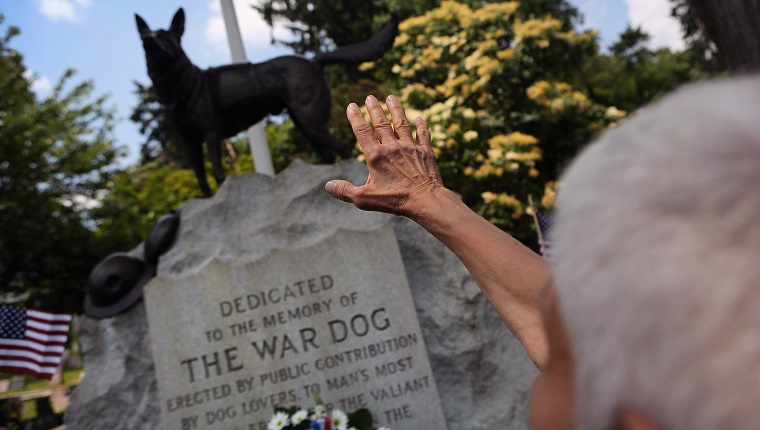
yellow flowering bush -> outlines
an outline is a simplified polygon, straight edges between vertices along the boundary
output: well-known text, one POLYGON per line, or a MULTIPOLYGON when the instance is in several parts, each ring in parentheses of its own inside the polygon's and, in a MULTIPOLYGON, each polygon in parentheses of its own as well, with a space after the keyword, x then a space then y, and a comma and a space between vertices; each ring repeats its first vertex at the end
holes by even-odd
POLYGON ((479 8, 452 1, 443 1, 440 7, 401 22, 393 50, 376 62, 362 64, 362 70, 373 71, 375 78, 394 89, 406 107, 410 118, 421 115, 430 126, 434 147, 445 184, 461 194, 465 202, 497 225, 523 239, 530 239, 533 233, 532 218, 525 216, 529 194, 539 203, 552 191, 547 186, 554 183, 569 159, 599 131, 620 120, 625 113, 613 107, 601 106, 590 100, 581 89, 572 87, 584 58, 596 52, 596 35, 591 32, 579 32, 552 16, 521 16, 519 1, 489 3, 479 8))

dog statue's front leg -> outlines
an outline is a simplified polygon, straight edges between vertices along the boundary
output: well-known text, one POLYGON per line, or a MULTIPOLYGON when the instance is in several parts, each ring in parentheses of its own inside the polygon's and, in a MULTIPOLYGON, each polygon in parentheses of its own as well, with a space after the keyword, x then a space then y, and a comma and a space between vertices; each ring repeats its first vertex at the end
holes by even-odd
POLYGON ((208 136, 206 140, 209 158, 212 164, 213 175, 218 186, 221 186, 225 179, 221 157, 221 144, 222 138, 213 134, 208 136))
POLYGON ((189 140, 185 139, 184 142, 189 161, 197 179, 199 187, 203 193, 204 197, 211 197, 212 195, 210 188, 207 181, 206 176, 203 154, 202 141, 198 140, 189 140))

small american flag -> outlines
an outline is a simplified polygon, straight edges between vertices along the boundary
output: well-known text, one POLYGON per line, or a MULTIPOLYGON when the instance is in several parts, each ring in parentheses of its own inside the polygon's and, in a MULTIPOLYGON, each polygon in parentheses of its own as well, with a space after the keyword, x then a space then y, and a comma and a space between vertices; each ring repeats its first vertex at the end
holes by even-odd
POLYGON ((546 213, 535 212, 536 225, 541 256, 549 260, 551 259, 551 241, 547 238, 552 227, 553 221, 552 216, 546 213))
POLYGON ((34 310, 12 305, 0 305, 0 371, 11 373, 23 373, 39 378, 51 378, 59 366, 66 342, 72 318, 71 314, 51 313, 34 310))

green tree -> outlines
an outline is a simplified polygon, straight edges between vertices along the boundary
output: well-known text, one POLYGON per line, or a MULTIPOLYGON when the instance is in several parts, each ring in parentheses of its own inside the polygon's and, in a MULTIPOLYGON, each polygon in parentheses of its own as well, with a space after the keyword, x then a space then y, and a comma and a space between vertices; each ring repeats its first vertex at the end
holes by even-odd
POLYGON ((288 28, 295 37, 295 40, 281 40, 272 38, 272 43, 286 46, 301 54, 322 52, 331 50, 338 46, 345 46, 368 38, 382 27, 390 12, 388 1, 382 0, 371 0, 359 2, 348 0, 332 1, 316 0, 268 0, 255 7, 270 25, 280 22, 286 22, 288 28), (375 17, 383 16, 383 20, 375 21, 375 17))
POLYGON ((710 41, 697 17, 696 12, 689 0, 670 0, 671 6, 671 16, 677 19, 681 25, 684 40, 688 46, 696 46, 694 45, 706 46, 710 44, 710 41))
POLYGON ((183 168, 190 168, 187 158, 178 135, 171 123, 166 116, 165 108, 159 101, 152 86, 134 81, 135 89, 134 93, 138 96, 139 102, 130 115, 130 120, 138 125, 141 134, 145 137, 145 141, 141 144, 141 164, 145 164, 157 159, 165 163, 172 163, 183 168))
MULTIPOLYGON (((189 199, 202 197, 194 172, 173 163, 158 159, 142 164, 129 167, 115 174, 105 185, 98 207, 92 210, 93 219, 99 237, 114 249, 125 251, 135 247, 146 238, 148 233, 161 216, 180 207, 189 199)), ((228 146, 224 158, 225 176, 230 177, 253 171, 253 161, 245 139, 237 139, 228 146)), ((216 184, 209 175, 208 180, 214 192, 216 184)), ((210 175, 211 167, 208 161, 205 170, 210 175)))
POLYGON ((671 15, 680 22, 682 30, 682 34, 688 50, 692 52, 698 62, 697 66, 713 75, 721 73, 726 71, 726 67, 725 62, 722 58, 717 46, 705 30, 697 15, 696 9, 690 0, 670 0, 671 4, 671 15))
POLYGON ((670 0, 673 6, 672 15, 680 20, 685 33, 687 43, 706 54, 706 61, 713 66, 712 70, 717 71, 725 67, 733 72, 745 73, 760 70, 760 17, 757 0, 670 0), (720 63, 714 60, 720 58, 720 63))
POLYGON ((666 48, 651 51, 646 45, 650 36, 639 28, 628 27, 620 36, 619 40, 610 47, 610 54, 601 54, 590 57, 583 67, 584 72, 579 76, 579 86, 585 87, 591 99, 602 104, 615 106, 626 111, 633 111, 671 91, 684 83, 709 77, 714 75, 705 62, 700 51, 692 49, 677 52, 666 48))
MULTIPOLYGON (((549 15, 561 21, 563 30, 571 30, 577 27, 582 21, 582 17, 579 11, 572 4, 565 0, 519 0, 518 16, 524 19, 529 19, 538 18, 549 15)), ((477 2, 469 2, 470 6, 477 6, 482 3, 477 2)))
POLYGON ((161 216, 179 207, 188 199, 202 197, 194 173, 188 169, 183 169, 172 163, 156 160, 143 164, 130 167, 118 173, 106 184, 106 190, 101 199, 101 204, 92 211, 96 223, 98 235, 112 244, 114 250, 129 251, 145 239, 149 231, 161 216))
MULTIPOLYGON (((391 11, 396 11, 402 19, 421 15, 430 10, 440 6, 442 0, 414 0, 410 1, 388 0, 372 0, 360 2, 349 0, 266 0, 254 7, 270 25, 280 22, 285 22, 295 39, 272 39, 273 43, 290 47, 297 53, 302 54, 322 52, 364 40, 380 29, 387 21, 391 11)), ((565 29, 571 29, 578 23, 580 16, 578 10, 565 0, 527 0, 520 2, 518 14, 527 17, 538 17, 549 14, 561 20, 565 29)), ((459 1, 471 7, 476 7, 493 1, 467 0, 459 1)))
POLYGON ((0 237, 0 290, 8 297, 24 298, 27 305, 52 310, 78 311, 81 307, 89 272, 101 257, 107 245, 98 240, 91 227, 92 220, 86 207, 98 197, 98 192, 115 171, 114 162, 120 153, 111 140, 112 112, 106 108, 104 97, 92 99, 93 86, 91 82, 72 83, 73 71, 66 72, 46 99, 39 101, 31 90, 22 55, 9 45, 20 29, 9 26, 0 41, 0 161, 0 223, 3 227, 0 237))

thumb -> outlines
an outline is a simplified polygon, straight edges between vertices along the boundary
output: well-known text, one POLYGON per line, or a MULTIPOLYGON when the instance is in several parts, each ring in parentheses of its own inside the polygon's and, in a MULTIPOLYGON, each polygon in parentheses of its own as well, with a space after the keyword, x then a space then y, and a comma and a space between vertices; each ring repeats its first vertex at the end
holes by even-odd
POLYGON ((358 188, 354 185, 347 181, 343 180, 333 180, 326 183, 325 189, 328 193, 334 197, 347 202, 353 203, 354 199, 353 198, 358 188))

